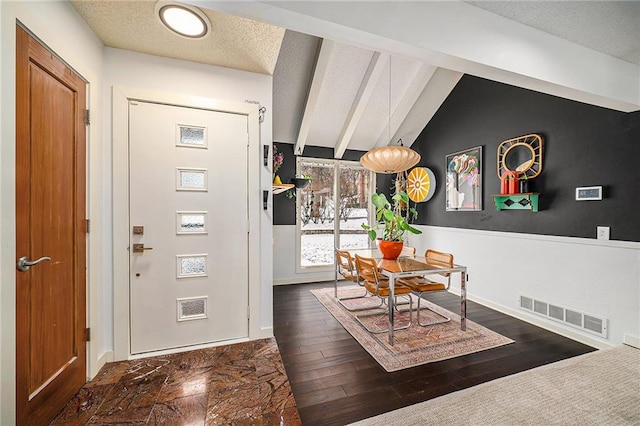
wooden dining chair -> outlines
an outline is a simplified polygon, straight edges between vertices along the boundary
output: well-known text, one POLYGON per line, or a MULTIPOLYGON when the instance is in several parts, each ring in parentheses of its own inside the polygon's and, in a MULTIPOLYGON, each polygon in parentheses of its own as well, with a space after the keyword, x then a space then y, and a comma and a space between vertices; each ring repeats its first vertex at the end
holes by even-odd
POLYGON ((400 256, 415 256, 416 252, 416 248, 415 247, 403 246, 400 256))
POLYGON ((344 303, 344 301, 358 299, 368 297, 369 293, 364 286, 363 280, 359 276, 354 263, 353 259, 348 251, 335 248, 335 258, 336 274, 334 286, 334 295, 342 306, 349 311, 356 311, 376 308, 381 306, 382 303, 372 306, 350 306, 344 303), (357 284, 363 288, 363 293, 358 295, 343 297, 338 297, 338 276, 340 275, 346 280, 357 284))
MULTIPOLYGON (((373 296, 378 297, 381 301, 381 307, 389 297, 389 283, 388 279, 380 274, 376 260, 372 258, 362 257, 356 254, 355 257, 356 269, 365 286, 366 290, 373 296)), ((395 299, 394 308, 399 312, 397 300, 398 296, 402 296, 409 301, 401 305, 409 304, 409 320, 407 324, 398 327, 394 327, 394 331, 409 328, 411 325, 411 318, 412 302, 411 289, 397 283, 394 287, 394 293, 395 299)), ((366 325, 362 318, 373 316, 378 316, 386 320, 389 312, 387 304, 387 308, 383 312, 379 312, 356 315, 356 319, 365 329, 371 333, 383 333, 389 331, 388 327, 374 329, 366 325)), ((375 320, 374 323, 376 326, 379 320, 375 320)))
MULTIPOLYGON (((417 321, 420 326, 429 326, 444 323, 450 321, 450 318, 435 311, 427 307, 423 308, 432 312, 442 319, 430 322, 422 323, 420 319, 421 305, 422 295, 429 292, 445 291, 449 289, 451 280, 451 273, 439 273, 446 279, 446 283, 431 280, 425 277, 413 277, 401 278, 397 281, 402 285, 405 286, 418 294, 417 313, 417 321)), ((452 254, 429 249, 425 253, 426 262, 431 265, 447 268, 452 268, 454 259, 452 254)))

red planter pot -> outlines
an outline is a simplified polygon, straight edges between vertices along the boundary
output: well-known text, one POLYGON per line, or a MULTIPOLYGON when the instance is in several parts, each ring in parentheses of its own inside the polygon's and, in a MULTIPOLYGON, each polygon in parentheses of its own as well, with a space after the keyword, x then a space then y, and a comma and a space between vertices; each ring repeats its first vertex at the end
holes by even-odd
POLYGON ((380 240, 378 243, 378 247, 383 256, 384 259, 393 260, 397 259, 402 251, 403 245, 403 241, 388 241, 380 240))

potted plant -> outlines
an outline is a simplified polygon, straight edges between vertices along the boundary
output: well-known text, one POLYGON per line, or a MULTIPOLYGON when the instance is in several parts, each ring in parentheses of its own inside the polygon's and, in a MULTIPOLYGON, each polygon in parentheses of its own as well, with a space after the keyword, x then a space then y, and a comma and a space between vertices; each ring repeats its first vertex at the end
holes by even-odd
MULTIPOLYGON (((403 202, 407 207, 409 204, 409 198, 405 192, 401 191, 392 196, 393 207, 384 194, 372 193, 372 202, 376 209, 376 219, 380 226, 371 226, 364 224, 361 225, 363 229, 367 230, 369 238, 374 241, 379 239, 379 247, 384 259, 397 259, 402 250, 403 244, 403 236, 406 231, 415 234, 423 233, 410 225, 408 219, 403 216, 401 206, 403 202), (378 236, 378 231, 382 232, 380 238, 378 236)), ((417 217, 417 211, 413 208, 409 208, 406 215, 414 219, 417 217)))
POLYGON ((290 179, 290 184, 294 184, 295 188, 301 189, 305 187, 311 180, 312 179, 310 174, 296 174, 296 176, 295 177, 290 179))

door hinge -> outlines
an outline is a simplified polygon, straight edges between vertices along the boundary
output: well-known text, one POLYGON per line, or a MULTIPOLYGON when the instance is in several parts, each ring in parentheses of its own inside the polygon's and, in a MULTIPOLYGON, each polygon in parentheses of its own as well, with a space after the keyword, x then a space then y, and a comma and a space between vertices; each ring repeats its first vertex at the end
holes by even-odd
POLYGON ((85 341, 89 342, 91 339, 91 333, 90 328, 86 328, 85 331, 85 341))
POLYGON ((85 111, 85 123, 86 125, 90 125, 90 110, 88 109, 86 110, 85 111))
POLYGON ((90 221, 89 219, 85 219, 86 232, 87 234, 90 233, 90 221))
POLYGON ((247 230, 247 233, 250 233, 250 222, 251 221, 247 220, 247 228, 246 226, 247 230))
POLYGON ((247 320, 250 320, 250 306, 248 306, 247 309, 247 320))

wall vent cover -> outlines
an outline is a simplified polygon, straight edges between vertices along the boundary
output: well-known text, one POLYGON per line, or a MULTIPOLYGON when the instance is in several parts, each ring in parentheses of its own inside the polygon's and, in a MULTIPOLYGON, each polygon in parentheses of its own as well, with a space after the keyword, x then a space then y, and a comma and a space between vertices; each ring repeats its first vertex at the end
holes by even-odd
POLYGON ((546 316, 548 312, 548 304, 540 301, 538 300, 534 300, 534 311, 539 314, 544 315, 546 316))
POLYGON ((549 304, 549 316, 554 319, 561 321, 564 321, 564 308, 557 306, 549 304))
POLYGON ((573 310, 566 309, 566 320, 569 324, 580 327, 582 324, 583 317, 582 314, 573 310))
POLYGON ((608 319, 602 317, 581 312, 575 309, 562 306, 533 298, 528 296, 520 295, 519 300, 519 305, 521 309, 566 325, 606 338, 608 333, 608 319))

